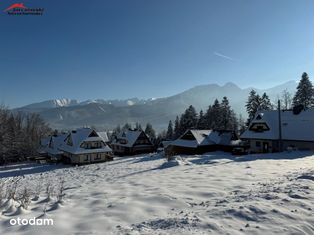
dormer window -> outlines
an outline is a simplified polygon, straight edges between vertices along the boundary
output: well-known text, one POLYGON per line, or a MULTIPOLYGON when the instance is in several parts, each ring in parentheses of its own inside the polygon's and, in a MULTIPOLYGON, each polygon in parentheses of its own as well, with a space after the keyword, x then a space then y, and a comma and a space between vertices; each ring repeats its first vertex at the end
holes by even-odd
POLYGON ((262 132, 270 130, 270 129, 266 123, 254 123, 250 126, 249 130, 251 131, 258 132, 262 132))
POLYGON ((261 120, 263 116, 263 113, 261 113, 257 115, 256 120, 261 120))
POLYGON ((66 140, 67 145, 73 146, 73 142, 71 136, 68 136, 66 140))

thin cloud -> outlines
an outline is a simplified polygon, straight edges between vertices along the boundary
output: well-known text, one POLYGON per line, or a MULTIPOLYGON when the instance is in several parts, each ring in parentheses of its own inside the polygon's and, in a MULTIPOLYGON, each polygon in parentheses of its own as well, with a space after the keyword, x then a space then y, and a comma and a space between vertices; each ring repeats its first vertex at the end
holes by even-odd
POLYGON ((222 54, 218 52, 217 52, 212 53, 216 56, 220 57, 224 59, 225 59, 232 61, 237 61, 235 59, 226 55, 222 54))

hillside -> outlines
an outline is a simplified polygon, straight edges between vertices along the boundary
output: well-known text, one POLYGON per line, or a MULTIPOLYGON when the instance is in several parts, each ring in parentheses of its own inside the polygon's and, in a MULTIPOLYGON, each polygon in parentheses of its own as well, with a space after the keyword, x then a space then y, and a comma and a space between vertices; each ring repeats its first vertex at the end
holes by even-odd
MULTIPOLYGON (((169 120, 180 114, 190 105, 195 106, 197 110, 203 109, 206 110, 209 104, 212 104, 215 99, 220 99, 224 96, 228 97, 231 105, 237 114, 241 114, 246 117, 245 105, 249 92, 252 88, 243 89, 232 83, 228 83, 223 86, 214 84, 197 86, 178 94, 169 97, 156 99, 142 100, 135 98, 127 100, 111 100, 107 101, 103 100, 99 100, 80 102, 73 100, 69 100, 63 105, 55 105, 60 103, 53 101, 39 103, 30 105, 16 109, 16 111, 33 112, 39 113, 53 128, 68 129, 79 127, 86 125, 93 126, 100 128, 112 128, 119 124, 123 124, 127 122, 134 123, 139 122, 143 124, 151 122, 156 129, 162 129, 166 127, 169 120)), ((255 89, 260 93, 266 92, 272 100, 276 100, 283 90, 286 89, 293 93, 296 87, 296 82, 291 81, 278 86, 264 90, 255 89)))
POLYGON ((34 164, 14 165, 0 168, 0 182, 8 181, 14 176, 23 176, 18 187, 25 186, 29 189, 35 189, 41 185, 39 197, 34 199, 27 210, 18 207, 19 203, 13 200, 3 200, 0 206, 0 234, 48 234, 104 234, 128 234, 132 235, 143 234, 304 234, 313 234, 314 184, 313 152, 286 152, 274 154, 252 155, 236 158, 226 153, 215 152, 201 156, 179 157, 171 162, 167 162, 158 155, 117 158, 112 162, 76 167, 68 167, 60 165, 38 165, 34 164), (9 219, 18 218, 44 218, 53 219, 54 226, 9 226, 9 219), (45 191, 48 183, 55 191, 58 187, 61 178, 65 181, 63 202, 58 204, 55 194, 49 200, 45 191))

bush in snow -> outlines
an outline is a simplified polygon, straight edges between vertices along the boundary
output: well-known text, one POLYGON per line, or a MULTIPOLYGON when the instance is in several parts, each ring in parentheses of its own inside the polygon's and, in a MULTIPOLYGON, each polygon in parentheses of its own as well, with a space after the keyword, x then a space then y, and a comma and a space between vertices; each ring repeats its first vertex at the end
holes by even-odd
POLYGON ((46 190, 47 200, 50 200, 52 195, 53 195, 54 188, 52 184, 50 183, 52 182, 48 182, 46 185, 46 190))
POLYGON ((14 177, 11 181, 7 186, 7 193, 8 199, 11 199, 16 200, 16 195, 19 184, 19 183, 21 179, 20 177, 14 177))
POLYGON ((0 181, 0 207, 1 205, 2 200, 4 200, 6 196, 6 189, 5 191, 6 186, 6 182, 3 180, 4 181, 0 181))
POLYGON ((28 188, 26 187, 25 186, 22 192, 19 196, 18 201, 20 203, 21 207, 24 207, 22 208, 27 209, 31 201, 30 200, 31 195, 28 188))
POLYGON ((63 198, 65 194, 64 193, 64 184, 65 182, 64 178, 60 178, 59 180, 59 184, 58 186, 56 195, 57 195, 58 202, 62 202, 63 198))

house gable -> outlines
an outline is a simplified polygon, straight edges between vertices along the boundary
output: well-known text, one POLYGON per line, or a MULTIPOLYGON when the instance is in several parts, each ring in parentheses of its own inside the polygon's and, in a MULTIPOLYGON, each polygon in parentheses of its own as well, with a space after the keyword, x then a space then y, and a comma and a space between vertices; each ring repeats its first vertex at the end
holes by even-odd
POLYGON ((99 136, 95 130, 93 130, 89 135, 88 137, 99 137, 99 136))
POLYGON ((180 137, 180 139, 185 140, 196 140, 196 139, 192 132, 189 130, 189 131, 184 134, 184 135, 180 137))
POLYGON ((146 134, 142 131, 141 133, 136 140, 134 144, 135 145, 152 145, 151 141, 150 140, 146 134))

